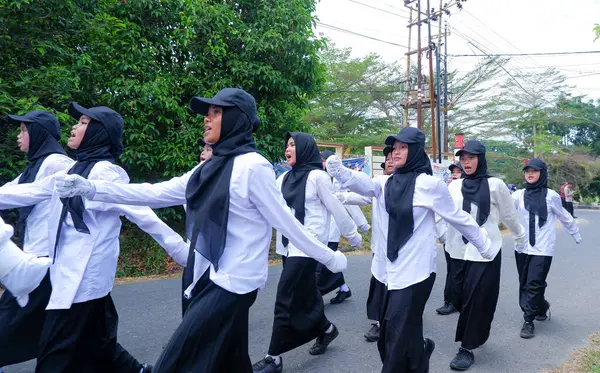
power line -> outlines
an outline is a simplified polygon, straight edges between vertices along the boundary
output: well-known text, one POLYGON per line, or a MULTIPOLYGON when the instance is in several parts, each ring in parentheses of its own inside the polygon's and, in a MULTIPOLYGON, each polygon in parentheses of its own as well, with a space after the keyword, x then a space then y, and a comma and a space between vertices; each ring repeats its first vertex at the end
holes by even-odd
POLYGON ((363 34, 353 31, 341 28, 333 25, 329 25, 321 22, 316 23, 324 27, 337 31, 347 33, 352 35, 361 37, 369 39, 383 43, 395 46, 404 48, 408 48, 408 47, 400 44, 384 40, 374 37, 363 34))
POLYGON ((600 54, 600 51, 574 51, 572 52, 551 52, 529 53, 510 53, 488 54, 449 54, 449 56, 454 57, 509 57, 514 56, 512 57, 525 56, 545 56, 566 55, 589 54, 600 54))
POLYGON ((410 20, 410 18, 400 14, 396 13, 380 8, 367 4, 354 0, 349 0, 350 2, 358 4, 375 10, 402 18, 409 20, 410 20))

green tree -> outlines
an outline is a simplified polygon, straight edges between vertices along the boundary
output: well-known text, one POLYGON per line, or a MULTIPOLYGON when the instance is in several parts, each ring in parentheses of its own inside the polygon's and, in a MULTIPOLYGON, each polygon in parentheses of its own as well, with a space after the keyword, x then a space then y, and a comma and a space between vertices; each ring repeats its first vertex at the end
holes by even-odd
POLYGON ((594 28, 594 31, 596 35, 595 41, 599 39, 600 39, 600 24, 596 24, 594 28))

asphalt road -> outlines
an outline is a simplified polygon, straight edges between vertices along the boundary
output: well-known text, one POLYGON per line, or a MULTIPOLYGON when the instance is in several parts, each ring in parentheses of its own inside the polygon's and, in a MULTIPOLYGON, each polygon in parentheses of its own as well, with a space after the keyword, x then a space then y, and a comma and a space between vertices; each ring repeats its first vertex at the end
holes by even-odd
MULTIPOLYGON (((548 280, 547 297, 552 304, 552 320, 536 323, 536 337, 526 341, 518 337, 523 317, 518 304, 518 284, 511 238, 507 236, 502 254, 502 283, 500 297, 490 338, 486 345, 475 351, 475 364, 469 372, 511 373, 524 372, 530 373, 553 367, 567 359, 572 349, 584 346, 588 335, 600 330, 600 238, 600 211, 577 211, 583 242, 578 246, 561 227, 557 235, 557 248, 548 280)), ((284 355, 284 373, 326 372, 331 373, 364 373, 380 371, 381 365, 375 344, 366 342, 362 335, 370 326, 365 310, 370 274, 370 255, 349 257, 349 267, 346 273, 347 281, 353 292, 352 298, 340 305, 326 305, 327 317, 339 327, 340 337, 331 344, 326 355, 315 357, 308 354, 310 343, 284 355)), ((120 316, 120 343, 142 362, 154 362, 180 320, 180 279, 168 279, 122 285, 115 288, 113 294, 120 316)), ((439 316, 433 311, 441 305, 445 274, 444 256, 440 249, 438 256, 438 276, 424 315, 425 335, 435 340, 437 346, 431 360, 431 373, 450 372, 448 365, 459 347, 454 338, 457 315, 439 316)), ((270 270, 267 288, 260 293, 250 315, 250 352, 253 362, 263 357, 268 347, 272 323, 274 299, 281 266, 272 266, 270 270)), ((34 361, 5 369, 6 373, 34 372, 34 361)), ((332 294, 325 297, 327 303, 332 294)))

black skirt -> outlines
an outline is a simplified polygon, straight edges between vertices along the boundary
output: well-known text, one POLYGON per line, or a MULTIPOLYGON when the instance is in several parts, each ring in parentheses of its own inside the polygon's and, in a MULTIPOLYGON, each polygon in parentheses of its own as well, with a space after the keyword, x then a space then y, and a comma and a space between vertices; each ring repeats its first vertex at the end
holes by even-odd
MULTIPOLYGON (((345 282, 344 276, 342 272, 338 273, 333 273, 322 264, 317 262, 316 277, 317 286, 321 294, 321 295, 325 295, 337 289, 342 286, 345 282)), ((339 243, 337 242, 329 242, 328 247, 334 251, 337 251, 339 243)))
POLYGON ((484 262, 464 261, 463 265, 455 274, 455 296, 453 300, 454 305, 460 313, 458 321, 455 340, 461 343, 462 347, 469 350, 477 348, 484 344, 489 337, 492 323, 498 301, 500 286, 501 258, 502 252, 500 251, 492 262, 484 262))
POLYGON ((73 304, 70 309, 46 311, 46 317, 40 339, 40 349, 35 373, 75 372, 90 373, 112 372, 117 373, 139 373, 143 366, 117 342, 118 322, 118 315, 110 294, 105 297, 85 302, 73 304))
POLYGON ((48 304, 52 290, 49 273, 47 274, 36 289, 29 296, 29 302, 25 307, 21 308, 18 304, 15 297, 6 290, 0 299, 0 367, 10 365, 16 364, 37 358, 38 354, 38 346, 42 328, 45 318, 45 309, 48 304))
POLYGON ((385 312, 381 322, 380 335, 378 342, 378 348, 383 365, 382 373, 423 373, 427 362, 424 352, 423 323, 423 312, 432 290, 436 277, 436 273, 431 273, 430 277, 423 281, 403 289, 387 291, 384 307, 385 312))
POLYGON ((377 321, 381 321, 383 314, 383 305, 387 290, 386 285, 377 280, 373 275, 370 281, 370 285, 368 297, 367 302, 367 315, 369 320, 377 321))
POLYGON ((255 301, 257 294, 256 290, 246 294, 238 294, 232 293, 220 287, 210 280, 210 268, 204 274, 194 287, 194 294, 181 322, 166 346, 153 369, 153 373, 178 373, 187 372, 220 373, 228 372, 235 373, 253 373, 248 352, 248 333, 249 309, 255 301))
POLYGON ((274 312, 274 319, 271 340, 268 355, 277 356, 296 348, 322 335, 331 324, 327 319, 324 312, 324 306, 322 297, 316 285, 315 271, 317 263, 313 258, 299 257, 288 257, 285 262, 278 286, 274 312))

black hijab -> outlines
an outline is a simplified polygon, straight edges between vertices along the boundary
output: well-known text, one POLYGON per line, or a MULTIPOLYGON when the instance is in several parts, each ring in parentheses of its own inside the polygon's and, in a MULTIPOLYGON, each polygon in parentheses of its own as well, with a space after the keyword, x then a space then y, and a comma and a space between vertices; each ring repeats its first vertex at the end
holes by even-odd
MULTIPOLYGON (((304 225, 305 209, 306 183, 309 175, 312 170, 323 170, 321 157, 315 140, 313 136, 302 132, 288 132, 285 137, 285 141, 286 147, 290 138, 294 138, 296 153, 296 162, 290 171, 284 177, 282 184, 282 193, 287 205, 293 209, 295 217, 304 225)), ((282 240, 283 245, 287 246, 289 242, 287 238, 283 235, 282 240)))
MULTIPOLYGON (((30 183, 34 182, 41 166, 47 157, 52 154, 59 154, 66 155, 65 149, 59 144, 60 136, 60 124, 54 115, 48 112, 38 110, 22 116, 9 115, 9 119, 16 124, 25 123, 29 136, 29 149, 27 154, 28 162, 19 179, 18 184, 30 183)), ((24 238, 27 225, 27 219, 35 206, 28 206, 19 209, 19 219, 17 225, 20 244, 24 244, 24 238)))
MULTIPOLYGON (((482 226, 487 220, 490 213, 491 205, 491 199, 488 178, 492 176, 488 175, 487 163, 485 155, 486 151, 485 147, 480 141, 474 140, 470 140, 465 144, 465 148, 457 152, 458 157, 464 152, 477 155, 478 161, 478 165, 475 173, 469 175, 463 172, 463 178, 461 190, 463 197, 463 211, 471 213, 471 203, 475 204, 478 208, 476 220, 479 226, 482 226)), ((468 240, 463 235, 463 242, 468 244, 468 240)))
POLYGON ((425 151, 425 135, 415 127, 406 127, 401 130, 398 135, 387 137, 385 145, 393 146, 396 140, 408 144, 408 156, 404 166, 396 169, 393 175, 387 180, 385 188, 385 196, 386 210, 389 214, 387 248, 387 257, 392 262, 396 260, 400 250, 412 236, 414 230, 413 201, 416 179, 422 172, 432 176, 431 163, 425 151))
POLYGON ((547 222, 547 207, 546 198, 548 190, 547 185, 547 164, 542 160, 537 158, 533 158, 525 164, 523 171, 529 167, 540 170, 540 177, 536 183, 532 184, 525 182, 524 202, 525 208, 529 213, 529 240, 531 247, 535 246, 536 241, 535 230, 535 215, 538 215, 538 224, 540 228, 547 222))
MULTIPOLYGON (((229 193, 231 176, 235 157, 239 155, 257 151, 253 135, 255 125, 247 113, 236 106, 225 106, 223 110, 221 125, 221 134, 218 142, 212 145, 214 155, 195 171, 190 178, 186 190, 187 207, 186 224, 186 232, 191 241, 190 248, 195 250, 211 262, 217 272, 219 268, 219 261, 224 251, 226 240, 230 197, 229 193)), ((254 104, 253 97, 246 93, 251 99, 254 104)), ((193 258, 191 250, 189 258, 193 258)), ((200 98, 194 100, 205 100, 200 98)), ((206 115, 205 111, 200 113, 206 115)), ((193 102, 191 107, 195 107, 193 102)))
MULTIPOLYGON (((107 161, 114 163, 123 150, 121 141, 124 125, 122 117, 112 109, 105 107, 95 107, 87 109, 72 102, 69 107, 69 112, 77 121, 83 115, 92 118, 88 124, 83 138, 79 147, 76 151, 76 162, 67 174, 77 174, 87 179, 96 162, 107 161)), ((70 214, 77 232, 90 234, 89 229, 83 219, 84 205, 82 196, 75 196, 70 198, 60 198, 63 205, 56 239, 55 250, 58 245, 61 231, 66 215, 70 214)))

